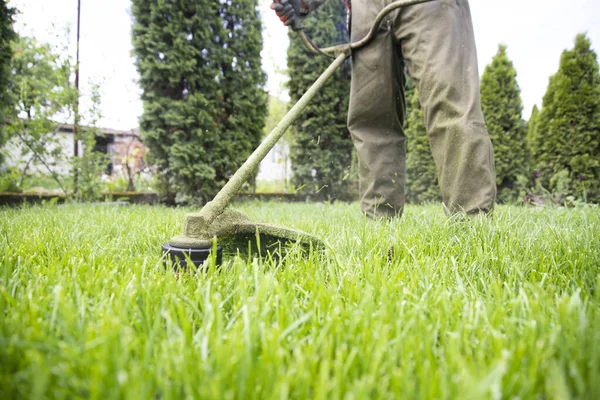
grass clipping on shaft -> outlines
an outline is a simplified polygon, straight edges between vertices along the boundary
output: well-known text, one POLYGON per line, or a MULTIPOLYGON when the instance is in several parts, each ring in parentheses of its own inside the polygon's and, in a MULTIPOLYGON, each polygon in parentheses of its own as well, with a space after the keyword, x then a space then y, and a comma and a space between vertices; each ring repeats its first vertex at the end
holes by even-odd
POLYGON ((244 214, 233 210, 226 210, 214 220, 210 226, 197 237, 177 236, 170 241, 171 245, 178 247, 207 247, 212 246, 214 237, 222 248, 225 255, 245 254, 252 253, 266 255, 267 253, 278 254, 293 247, 298 247, 305 250, 324 248, 324 244, 317 238, 305 232, 272 224, 254 222, 244 214))

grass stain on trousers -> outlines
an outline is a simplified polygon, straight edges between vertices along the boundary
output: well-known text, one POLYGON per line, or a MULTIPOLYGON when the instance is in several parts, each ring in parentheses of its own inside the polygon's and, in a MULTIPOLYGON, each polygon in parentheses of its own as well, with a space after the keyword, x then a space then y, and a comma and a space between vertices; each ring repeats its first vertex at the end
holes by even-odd
MULTIPOLYGON (((405 7, 390 13, 381 24, 376 37, 368 46, 353 52, 353 64, 348 126, 358 153, 361 208, 369 217, 392 217, 401 215, 405 201, 406 138, 403 129, 406 108, 404 95, 405 69, 417 87, 444 203, 450 213, 467 213, 488 212, 493 209, 496 193, 494 159, 493 150, 481 110, 478 65, 470 8, 467 0, 438 0, 433 2, 405 7)), ((359 40, 367 34, 377 14, 392 1, 380 0, 352 0, 352 41, 359 40)))

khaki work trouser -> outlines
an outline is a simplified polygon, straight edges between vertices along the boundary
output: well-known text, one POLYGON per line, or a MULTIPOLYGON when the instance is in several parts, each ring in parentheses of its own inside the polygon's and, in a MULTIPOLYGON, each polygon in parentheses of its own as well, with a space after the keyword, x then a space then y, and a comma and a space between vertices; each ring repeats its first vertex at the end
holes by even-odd
MULTIPOLYGON (((469 4, 467 0, 438 0, 433 2, 406 7, 393 12, 382 22, 377 37, 365 47, 354 52, 348 126, 358 153, 361 203, 362 210, 370 217, 392 217, 401 215, 405 200, 404 194, 406 143, 403 126, 405 116, 404 73, 405 68, 417 87, 444 203, 451 213, 491 211, 495 202, 496 189, 493 151, 481 109, 476 51, 469 4)), ((352 41, 365 37, 376 16, 392 0, 352 0, 352 41)))

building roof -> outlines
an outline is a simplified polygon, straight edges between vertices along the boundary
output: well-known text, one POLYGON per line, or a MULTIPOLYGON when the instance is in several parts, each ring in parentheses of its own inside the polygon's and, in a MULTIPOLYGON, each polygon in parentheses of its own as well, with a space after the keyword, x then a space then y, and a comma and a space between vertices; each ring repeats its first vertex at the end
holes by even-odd
MULTIPOLYGON (((96 128, 106 136, 119 136, 140 137, 140 131, 134 129, 130 130, 119 130, 108 128, 96 128)), ((58 132, 69 133, 73 133, 74 129, 74 124, 59 124, 57 128, 58 132)))

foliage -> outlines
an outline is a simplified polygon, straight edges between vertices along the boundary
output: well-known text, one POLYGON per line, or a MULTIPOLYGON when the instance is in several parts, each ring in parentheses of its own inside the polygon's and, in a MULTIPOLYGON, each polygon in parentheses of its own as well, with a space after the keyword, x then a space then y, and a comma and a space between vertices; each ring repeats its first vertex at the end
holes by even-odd
MULTIPOLYGON (((274 147, 271 151, 272 152, 269 156, 273 155, 276 159, 277 164, 285 169, 284 171, 283 178, 276 181, 257 181, 255 191, 264 193, 267 192, 273 193, 278 192, 288 192, 290 189, 290 162, 289 145, 293 140, 292 130, 288 129, 284 135, 274 147)), ((279 123, 283 119, 287 112, 288 104, 275 96, 269 95, 268 114, 264 130, 265 136, 269 134, 279 123)))
MULTIPOLYGON (((12 168, 16 175, 16 183, 19 192, 31 193, 33 192, 37 193, 41 192, 46 193, 54 193, 54 194, 62 192, 61 188, 54 179, 46 174, 32 172, 25 177, 18 168, 12 168)), ((70 193, 73 189, 72 181, 66 180, 62 182, 65 186, 64 188, 70 193)))
POLYGON ((149 162, 156 165, 161 181, 159 186, 165 199, 171 202, 204 202, 210 200, 257 146, 262 136, 266 110, 265 75, 261 68, 260 52, 262 47, 261 22, 256 9, 256 0, 179 2, 174 0, 133 0, 132 12, 134 17, 133 42, 137 68, 140 73, 144 110, 141 120, 141 129, 144 133, 144 142, 149 148, 149 162))
POLYGON ((30 168, 37 166, 44 169, 56 182, 66 195, 64 179, 59 170, 60 165, 67 164, 67 156, 56 130, 58 125, 55 121, 72 116, 72 109, 76 96, 76 91, 72 88, 69 80, 72 72, 72 65, 70 59, 58 55, 58 51, 47 44, 39 44, 34 38, 22 37, 14 45, 15 51, 11 66, 13 73, 10 83, 10 90, 16 101, 15 117, 10 121, 6 129, 9 137, 21 146, 21 175, 26 176, 30 168))
POLYGON ((255 193, 296 193, 296 189, 294 187, 289 185, 287 180, 282 179, 280 180, 257 180, 255 193))
POLYGON ((406 95, 409 106, 406 121, 405 133, 407 137, 406 186, 406 200, 410 203, 419 203, 441 201, 441 196, 437 178, 436 166, 431 153, 428 134, 425 127, 423 111, 420 105, 418 92, 410 82, 406 95))
MULTIPOLYGON (((350 66, 347 62, 333 75, 325 86, 310 103, 293 125, 294 132, 291 147, 291 154, 294 185, 309 193, 314 193, 317 200, 343 200, 353 197, 355 177, 351 175, 353 146, 346 124, 350 84, 350 66)), ((288 50, 288 70, 290 77, 288 85, 292 102, 296 102, 317 79, 331 62, 329 58, 312 54, 304 46, 295 33, 290 31, 290 46, 288 50)), ((347 42, 346 19, 346 10, 341 2, 328 2, 315 11, 304 21, 305 31, 316 43, 324 46, 347 42)))
MULTIPOLYGON (((102 199, 102 178, 108 162, 106 155, 100 152, 94 151, 85 151, 83 155, 74 159, 75 167, 78 171, 78 183, 77 190, 75 194, 75 198, 86 201, 98 200, 102 199)), ((95 128, 84 128, 84 140, 82 140, 83 147, 87 149, 92 148, 95 141, 95 135, 101 132, 95 128)))
POLYGON ((523 184, 526 180, 528 168, 528 158, 526 142, 527 130, 525 123, 522 118, 523 107, 519 87, 516 80, 517 73, 506 52, 506 46, 500 45, 496 54, 483 73, 481 83, 481 101, 483 112, 490 137, 493 145, 496 171, 497 196, 498 202, 513 202, 525 195, 527 187, 523 184))
POLYGON ((158 256, 161 243, 179 232, 186 209, 132 206, 116 207, 81 205, 0 210, 0 310, 0 398, 174 399, 178 398, 291 399, 567 399, 598 399, 600 392, 600 302, 598 268, 600 264, 600 212, 593 206, 532 211, 524 207, 498 206, 493 219, 460 224, 450 221, 439 206, 407 206, 403 219, 383 223, 366 221, 356 205, 249 203, 238 209, 256 220, 267 221, 316 233, 331 246, 325 253, 315 252, 304 258, 294 253, 279 262, 233 258, 221 269, 210 268, 206 273, 176 276, 163 268, 158 256), (389 246, 395 246, 395 255, 387 262, 389 246))
POLYGON ((95 151, 96 141, 96 137, 101 136, 101 131, 96 127, 97 123, 100 118, 100 89, 98 85, 94 85, 91 93, 92 106, 89 111, 86 126, 79 126, 77 135, 83 147, 84 151, 82 155, 73 159, 73 167, 77 172, 77 186, 76 197, 82 200, 98 200, 102 198, 102 185, 101 178, 109 161, 106 155, 99 151, 95 151))
MULTIPOLYGON (((15 8, 8 7, 6 0, 1 0, 0 3, 0 148, 1 150, 6 140, 4 131, 4 127, 8 117, 12 115, 13 98, 8 89, 11 72, 11 60, 13 53, 12 42, 16 37, 13 27, 13 18, 16 12, 15 8)), ((3 155, 0 150, 0 167, 3 162, 3 155)))
POLYGON ((138 170, 134 170, 135 173, 130 177, 126 174, 120 174, 104 181, 102 187, 103 192, 126 192, 149 193, 155 192, 154 185, 155 176, 146 171, 144 172, 138 170), (134 190, 131 190, 132 186, 134 190))
POLYGON ((17 168, 8 168, 6 169, 0 169, 0 193, 18 193, 22 192, 22 188, 19 184, 20 180, 20 174, 17 168))
POLYGON ((597 54, 592 50, 590 40, 583 34, 576 36, 574 48, 563 52, 561 57, 559 70, 550 80, 536 127, 532 149, 536 169, 539 176, 540 184, 551 192, 561 190, 580 199, 595 202, 600 202, 600 78, 597 54), (567 172, 566 182, 563 170, 567 172))
MULTIPOLYGON (((273 130, 284 117, 287 114, 288 104, 282 100, 274 96, 270 95, 268 97, 268 113, 264 129, 264 134, 267 135, 273 130)), ((289 137, 285 137, 289 132, 284 135, 285 141, 291 141, 289 137)))
POLYGON ((126 173, 127 177, 127 186, 126 190, 132 192, 136 190, 134 181, 136 177, 142 171, 145 166, 145 162, 141 167, 138 166, 140 157, 141 149, 140 147, 136 147, 132 148, 128 146, 126 155, 122 161, 122 164, 125 168, 126 173))
POLYGON ((77 193, 73 193, 80 199, 91 200, 100 198, 100 173, 106 166, 106 156, 94 151, 98 130, 94 128, 100 116, 99 109, 100 96, 98 85, 94 87, 91 95, 92 105, 84 114, 88 127, 79 126, 76 135, 84 150, 83 154, 77 158, 70 157, 68 149, 73 145, 72 139, 68 140, 58 132, 59 121, 66 123, 74 117, 78 94, 71 82, 75 67, 65 48, 59 48, 37 42, 35 38, 21 37, 14 43, 15 53, 11 64, 13 73, 10 83, 10 91, 16 102, 14 116, 9 123, 6 130, 14 148, 21 149, 17 159, 20 176, 18 186, 22 191, 26 186, 25 179, 42 171, 52 178, 65 195, 72 186, 68 179, 68 173, 76 170, 79 177, 77 193))

